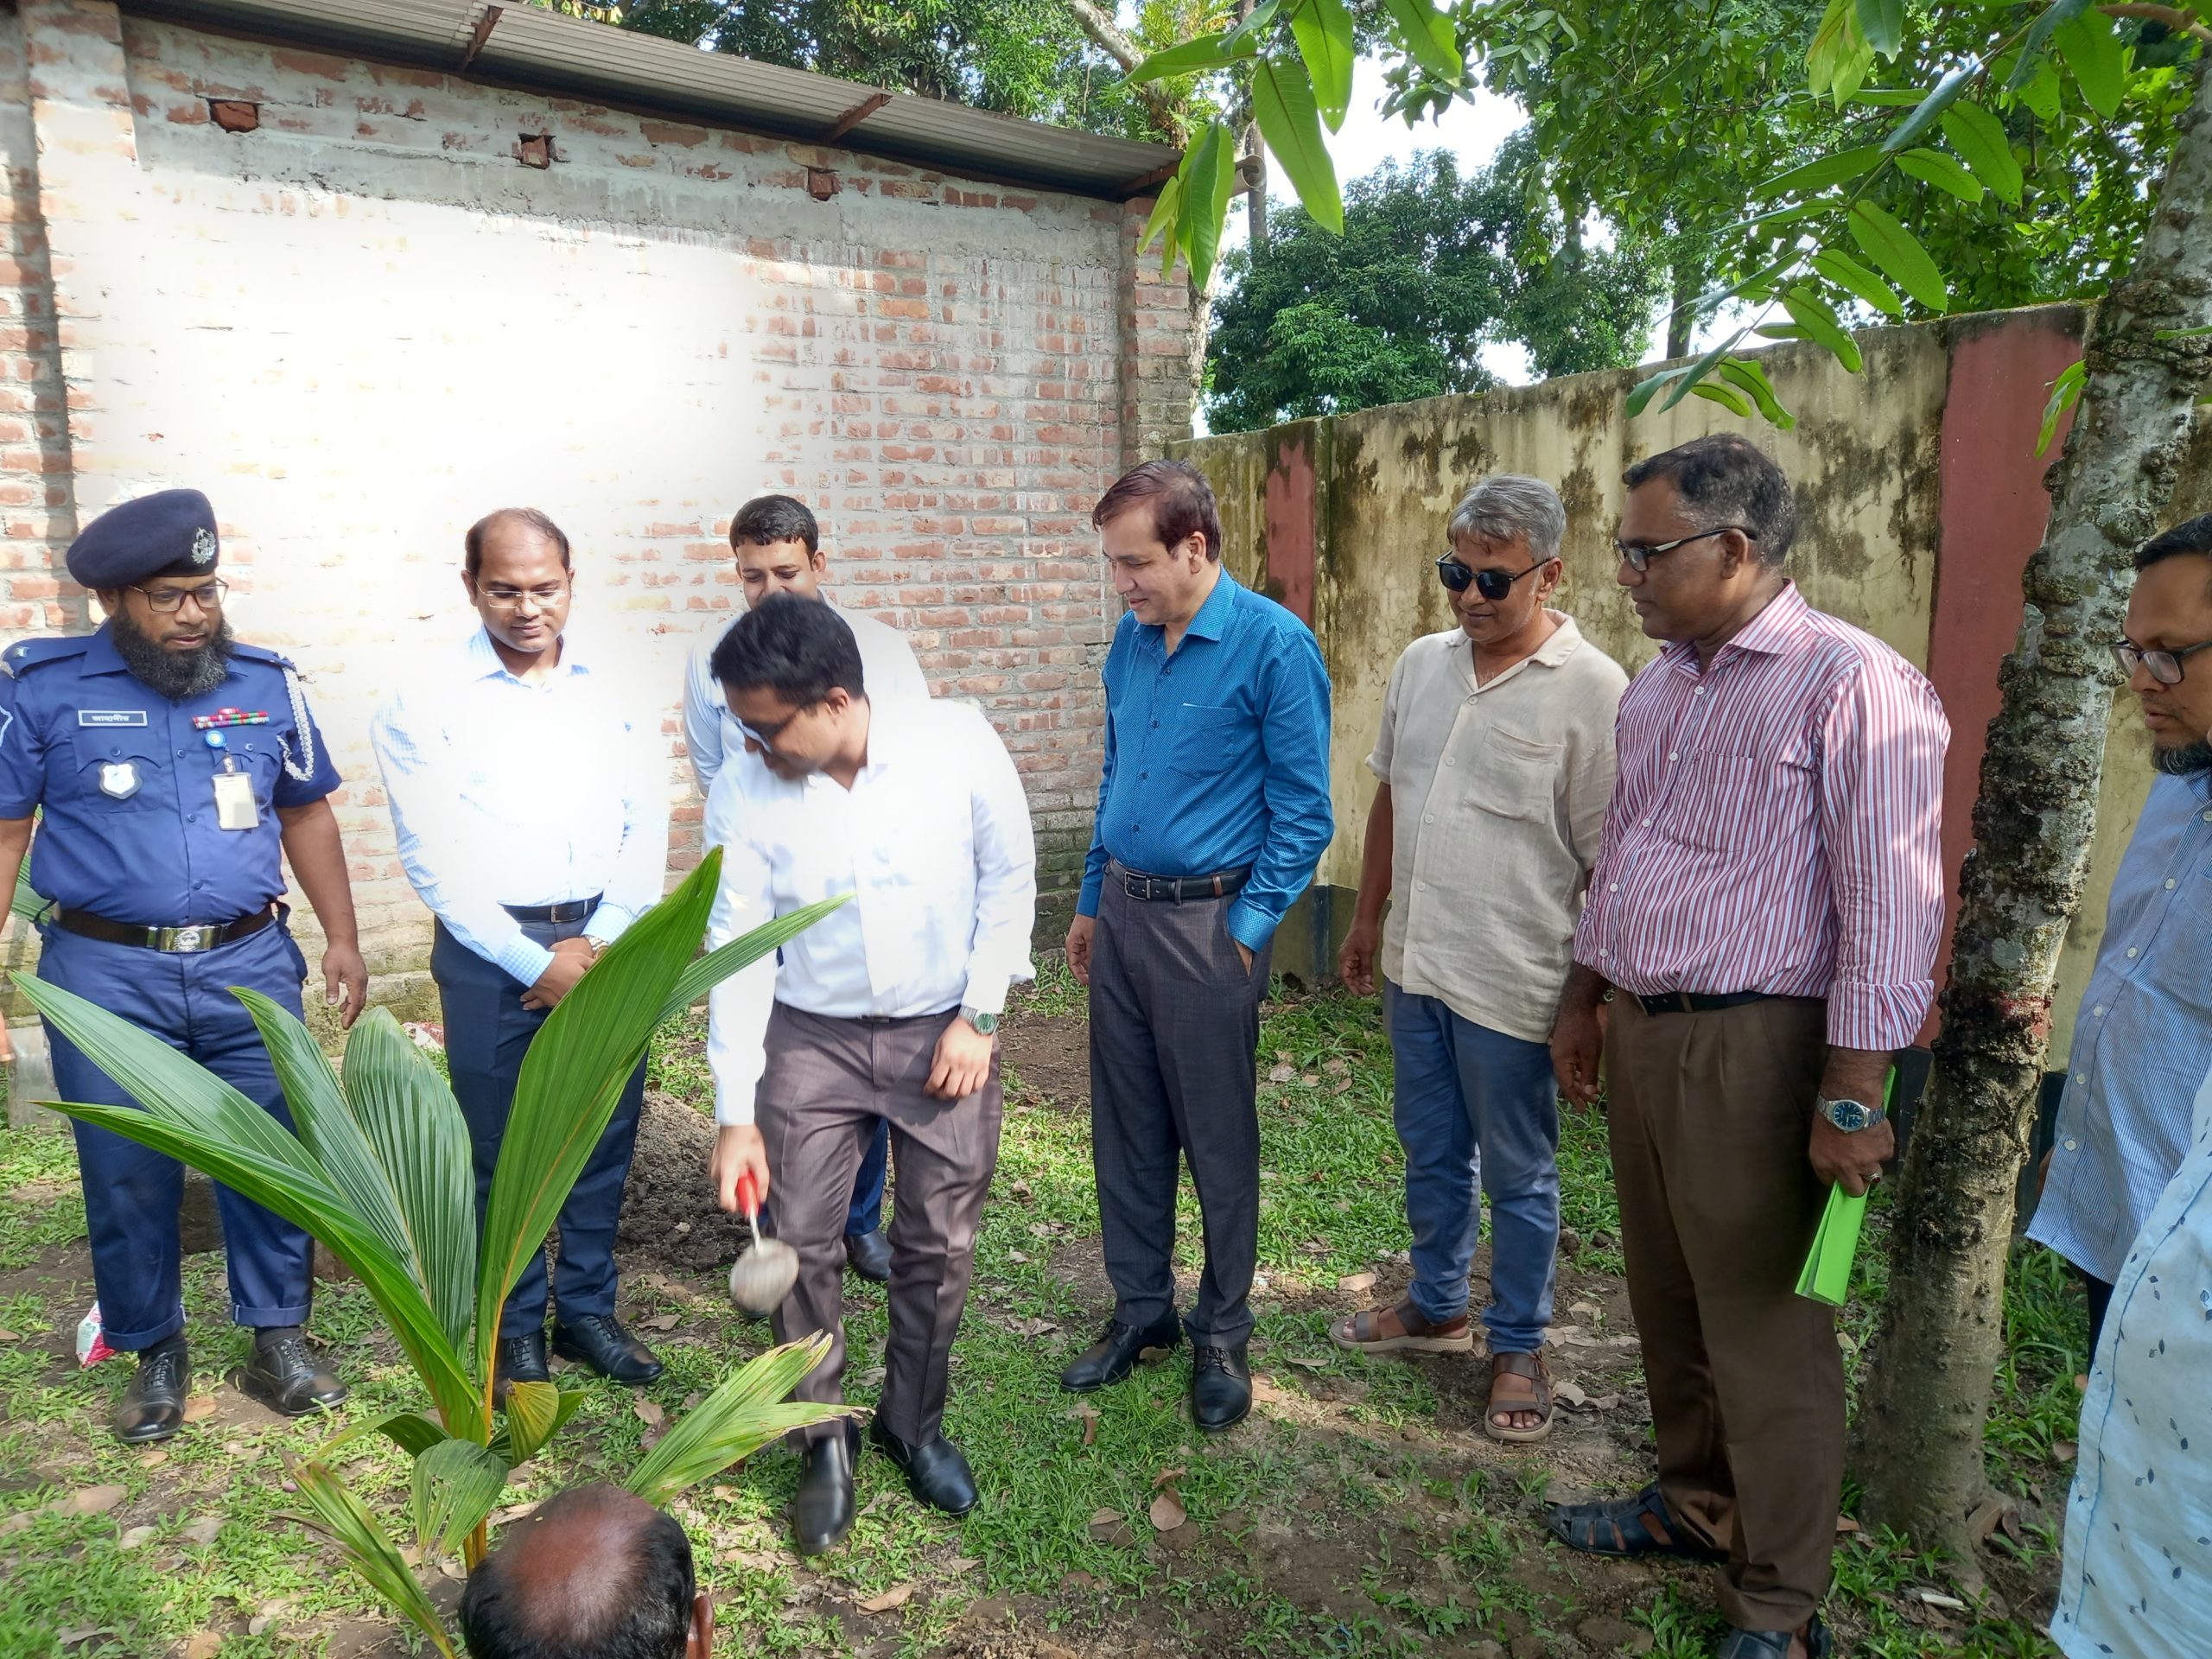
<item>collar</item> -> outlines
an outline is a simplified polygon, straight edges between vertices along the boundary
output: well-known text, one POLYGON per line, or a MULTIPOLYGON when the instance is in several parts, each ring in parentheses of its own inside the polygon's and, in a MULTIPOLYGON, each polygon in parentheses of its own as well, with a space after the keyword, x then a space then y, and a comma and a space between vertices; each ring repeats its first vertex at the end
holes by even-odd
MULTIPOLYGON (((524 683, 505 667, 486 630, 480 626, 470 635, 464 651, 470 679, 503 677, 517 684, 524 683)), ((583 658, 575 631, 570 628, 563 633, 563 657, 552 679, 556 679, 591 671, 583 658)))
POLYGON ((113 641, 111 622, 103 622, 80 659, 79 675, 130 672, 113 641))
MULTIPOLYGON (((1811 608, 1793 581, 1788 580, 1769 603, 1715 653, 1715 663, 1730 652, 1737 651, 1770 656, 1783 656, 1803 646, 1811 637, 1811 608)), ((1672 664, 1688 664, 1693 673, 1696 672, 1694 643, 1680 641, 1669 643, 1662 653, 1672 664)))
MULTIPOLYGON (((1530 665, 1554 668, 1566 662, 1584 641, 1575 620, 1567 613, 1548 607, 1545 612, 1558 626, 1537 649, 1507 670, 1482 689, 1489 689, 1530 665)), ((1447 652, 1458 652, 1465 646, 1465 667, 1471 679, 1473 670, 1472 642, 1461 628, 1455 628, 1444 643, 1447 652)))
MULTIPOLYGON (((1224 565, 1211 592, 1185 630, 1185 639, 1198 638, 1217 642, 1226 633, 1232 613, 1237 605, 1240 585, 1224 565)), ((1165 627, 1154 624, 1152 632, 1164 640, 1165 627)))

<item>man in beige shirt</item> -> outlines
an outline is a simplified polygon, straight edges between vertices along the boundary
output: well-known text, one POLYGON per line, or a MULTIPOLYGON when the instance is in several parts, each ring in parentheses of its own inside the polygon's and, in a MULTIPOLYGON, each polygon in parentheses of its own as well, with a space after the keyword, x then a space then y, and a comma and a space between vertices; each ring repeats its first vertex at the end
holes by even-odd
POLYGON ((1393 670, 1370 768, 1380 780, 1370 813, 1355 921, 1338 957, 1341 976, 1357 993, 1373 992, 1378 949, 1396 1072, 1395 1122, 1404 1151, 1414 1279, 1405 1301, 1356 1313, 1332 1328, 1337 1342, 1365 1351, 1470 1352, 1469 1276, 1478 1228, 1478 1180, 1492 1209, 1491 1298, 1483 1314, 1493 1365, 1486 1427, 1498 1440, 1533 1440, 1549 1432, 1554 1402, 1541 1346, 1551 1312, 1558 1230, 1558 1104, 1548 1040, 1614 775, 1614 716, 1627 677, 1562 613, 1546 606, 1559 584, 1566 512, 1552 487, 1533 478, 1502 474, 1478 482, 1456 506, 1446 527, 1452 551, 1436 563, 1459 626, 1412 644, 1393 670))

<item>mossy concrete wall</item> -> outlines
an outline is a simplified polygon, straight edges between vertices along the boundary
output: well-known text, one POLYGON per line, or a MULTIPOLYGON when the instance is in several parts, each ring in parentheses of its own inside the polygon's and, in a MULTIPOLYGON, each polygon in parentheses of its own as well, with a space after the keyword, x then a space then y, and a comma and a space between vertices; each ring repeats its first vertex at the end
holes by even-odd
MULTIPOLYGON (((1802 524, 1789 569, 1812 603, 1869 629, 1929 674, 1953 718, 1954 754, 1946 777, 1947 852, 1953 880, 1966 849, 1984 732, 1996 705, 1996 669, 2021 620, 2020 571, 2039 538, 2048 503, 2033 443, 2050 378, 2079 353, 2082 314, 2061 307, 1861 333, 1862 371, 1850 374, 1818 346, 1785 344, 1761 354, 1781 400, 1797 417, 1792 430, 1746 423, 1700 398, 1629 419, 1624 398, 1644 370, 1582 375, 1476 396, 1442 397, 1170 446, 1205 470, 1221 498, 1230 568, 1304 615, 1315 630, 1335 688, 1332 774, 1338 835, 1320 865, 1315 901, 1285 931, 1277 964, 1306 975, 1325 971, 1329 943, 1348 921, 1373 780, 1366 767, 1389 671, 1407 643, 1452 620, 1433 569, 1451 506, 1471 484, 1490 472, 1524 472, 1554 484, 1569 512, 1561 605, 1593 640, 1633 672, 1655 654, 1616 580, 1612 542, 1630 461, 1710 430, 1745 431, 1796 480, 1802 524)), ((2150 782, 2146 743, 2132 698, 2116 705, 2091 883, 2065 957, 2053 1065, 2063 1065, 2073 1012, 2096 948, 2112 875, 2150 782)), ((2175 506, 2176 517, 2212 507, 2212 454, 2201 453, 2175 506)))

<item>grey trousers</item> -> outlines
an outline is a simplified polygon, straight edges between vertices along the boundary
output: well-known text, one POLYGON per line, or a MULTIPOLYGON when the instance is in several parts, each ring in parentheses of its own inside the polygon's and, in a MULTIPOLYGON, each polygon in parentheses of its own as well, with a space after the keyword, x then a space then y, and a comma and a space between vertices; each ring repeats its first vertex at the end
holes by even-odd
MULTIPOLYGON (((772 1180, 768 1228, 797 1250, 801 1266, 792 1291, 772 1318, 779 1343, 830 1331, 834 1342, 823 1362, 797 1388, 796 1397, 809 1402, 842 1402, 846 1349, 842 1319, 845 1230, 855 1173, 880 1120, 889 1126, 895 1183, 886 1374, 877 1412, 887 1431, 910 1444, 925 1444, 939 1433, 947 1395, 950 1351, 962 1318, 972 1274, 974 1242, 999 1149, 1002 1099, 997 1053, 983 1088, 958 1100, 939 1100, 924 1092, 937 1044, 954 1014, 882 1020, 824 1017, 779 1004, 770 1016, 757 1109, 772 1180)), ((810 1440, 841 1431, 830 1424, 806 1432, 810 1440)))
POLYGON ((1228 1346, 1246 1341, 1254 1324, 1248 1300, 1256 1262, 1260 1149, 1255 1101, 1259 1004, 1268 980, 1271 945, 1245 970, 1226 925, 1230 899, 1143 901, 1129 898, 1116 880, 1114 866, 1103 887, 1092 948, 1090 1016, 1093 1151, 1106 1270, 1116 1293, 1116 1319, 1142 1329, 1175 1311, 1173 1265, 1179 1160, 1187 1161, 1201 1205, 1205 1267, 1185 1328, 1194 1343, 1228 1346))

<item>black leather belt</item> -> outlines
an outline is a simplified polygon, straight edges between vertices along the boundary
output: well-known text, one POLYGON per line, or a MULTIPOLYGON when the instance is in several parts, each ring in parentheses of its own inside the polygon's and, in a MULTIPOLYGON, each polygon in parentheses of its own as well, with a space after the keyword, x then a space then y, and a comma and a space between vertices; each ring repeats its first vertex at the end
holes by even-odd
POLYGON ((1752 992, 1725 994, 1705 994, 1671 991, 1650 995, 1635 994, 1646 1013, 1654 1015, 1682 1012, 1698 1013, 1719 1011, 1769 999, 1770 994, 1752 992))
POLYGON ((1209 875, 1173 878, 1160 877, 1120 868, 1114 874, 1123 893, 1134 900, 1176 902, 1230 896, 1240 891, 1249 880, 1250 866, 1209 875))
POLYGON ((227 923, 172 926, 156 926, 118 922, 88 912, 55 908, 50 919, 60 928, 87 938, 170 953, 185 954, 203 952, 262 931, 277 919, 274 905, 227 923))
POLYGON ((519 924, 556 925, 584 921, 591 916, 601 902, 602 894, 547 906, 533 906, 503 905, 502 909, 519 924))

